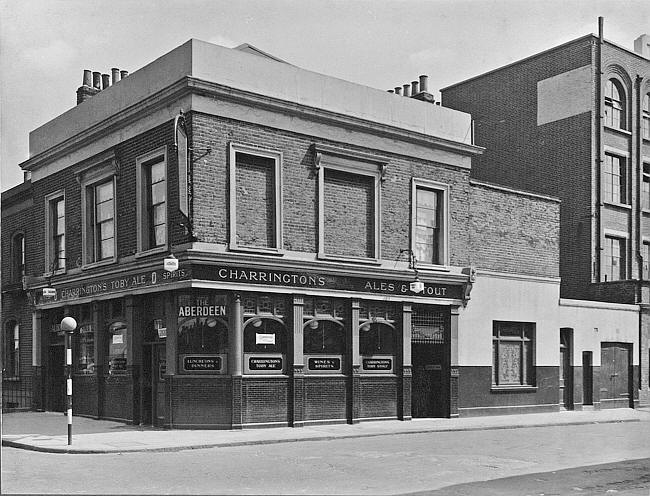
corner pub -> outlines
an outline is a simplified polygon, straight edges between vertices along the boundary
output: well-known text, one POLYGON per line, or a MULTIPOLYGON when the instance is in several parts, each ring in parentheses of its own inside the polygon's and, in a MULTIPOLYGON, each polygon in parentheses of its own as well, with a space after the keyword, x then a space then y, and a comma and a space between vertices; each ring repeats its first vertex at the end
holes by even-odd
POLYGON ((63 317, 72 316, 79 323, 73 337, 73 414, 169 428, 222 429, 399 419, 550 411, 587 405, 632 406, 639 398, 632 379, 609 386, 599 363, 615 343, 620 377, 638 376, 637 306, 562 301, 559 296, 559 200, 469 179, 473 159, 484 151, 472 143, 470 115, 433 104, 425 75, 412 83, 412 95, 392 94, 301 69, 246 45, 231 49, 192 39, 131 74, 113 69, 113 77, 85 71, 76 106, 30 133, 30 158, 22 164, 26 182, 2 194, 3 334, 7 351, 2 400, 37 410, 63 411, 65 398, 63 317), (174 256, 179 266, 169 272, 164 262, 174 256))

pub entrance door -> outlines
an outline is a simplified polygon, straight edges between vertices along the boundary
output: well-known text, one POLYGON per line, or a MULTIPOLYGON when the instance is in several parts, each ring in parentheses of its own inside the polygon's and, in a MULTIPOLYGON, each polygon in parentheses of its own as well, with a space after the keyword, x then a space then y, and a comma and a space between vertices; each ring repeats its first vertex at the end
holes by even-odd
POLYGON ((57 340, 53 342, 49 345, 46 381, 46 410, 60 412, 64 412, 66 408, 66 388, 65 365, 66 356, 64 343, 57 340))
POLYGON ((627 343, 601 342, 600 395, 601 406, 605 408, 610 407, 633 407, 633 398, 631 388, 631 375, 632 349, 630 344, 627 343))
POLYGON ((166 415, 166 382, 164 375, 166 372, 166 350, 165 343, 155 342, 157 343, 144 343, 143 348, 142 385, 141 402, 141 424, 157 426, 163 426, 166 415))
POLYGON ((412 360, 412 397, 411 413, 413 418, 449 417, 450 409, 449 385, 450 381, 450 355, 448 331, 448 312, 434 310, 435 307, 423 307, 415 307, 412 319, 411 356, 412 360))

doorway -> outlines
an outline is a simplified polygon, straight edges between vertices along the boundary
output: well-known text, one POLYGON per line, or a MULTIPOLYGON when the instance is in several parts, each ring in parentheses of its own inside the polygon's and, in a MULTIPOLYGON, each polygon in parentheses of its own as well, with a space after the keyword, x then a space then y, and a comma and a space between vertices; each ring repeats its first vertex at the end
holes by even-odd
POLYGON ((572 329, 565 328, 560 330, 560 348, 559 371, 559 402, 561 407, 567 410, 573 409, 573 375, 571 363, 572 345, 572 329))
POLYGON ((593 353, 590 351, 583 351, 582 356, 583 380, 583 405, 593 405, 593 356, 592 358, 593 353))
POLYGON ((450 353, 448 332, 449 328, 449 312, 439 311, 424 306, 414 308, 412 319, 411 354, 412 362, 412 376, 411 413, 413 418, 449 417, 450 411, 450 353))
POLYGON ((141 424, 156 426, 161 427, 164 423, 166 415, 166 381, 164 377, 166 373, 166 348, 164 343, 144 343, 143 348, 142 390, 141 397, 141 424))
POLYGON ((61 343, 57 343, 49 346, 48 361, 48 366, 46 396, 46 410, 60 412, 66 411, 66 388, 65 365, 65 346, 61 343))
POLYGON ((600 394, 600 399, 602 407, 633 407, 633 397, 631 393, 631 378, 632 348, 630 344, 610 342, 611 343, 601 343, 600 394))

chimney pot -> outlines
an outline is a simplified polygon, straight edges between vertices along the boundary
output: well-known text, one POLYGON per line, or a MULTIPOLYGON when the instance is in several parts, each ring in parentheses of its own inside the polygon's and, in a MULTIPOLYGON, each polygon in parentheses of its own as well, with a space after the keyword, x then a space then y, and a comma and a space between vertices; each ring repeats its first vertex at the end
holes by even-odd
POLYGON ((106 74, 102 74, 101 76, 102 80, 102 89, 105 89, 109 87, 110 85, 110 75, 106 74))
POLYGON ((412 81, 411 84, 411 95, 413 96, 417 94, 418 92, 418 81, 412 81))
POLYGON ((101 89, 101 73, 96 71, 95 70, 92 74, 93 78, 93 87, 99 89, 101 89))
POLYGON ((428 92, 428 76, 426 75, 421 75, 420 74, 419 79, 420 92, 428 92))
POLYGON ((394 94, 394 90, 392 89, 387 90, 388 93, 394 94))
POLYGON ((89 70, 84 70, 83 75, 83 81, 82 85, 85 86, 92 87, 92 72, 89 70))
POLYGON ((395 94, 400 95, 401 95, 401 90, 402 88, 398 86, 394 88, 395 94))
POLYGON ((120 81, 120 72, 118 68, 113 68, 111 69, 112 77, 112 84, 114 84, 120 81))
POLYGON ((403 96, 408 97, 410 96, 409 92, 410 86, 409 84, 404 84, 403 87, 403 96))
POLYGON ((129 74, 130 73, 126 70, 122 70, 120 71, 121 79, 122 79, 126 78, 129 74))

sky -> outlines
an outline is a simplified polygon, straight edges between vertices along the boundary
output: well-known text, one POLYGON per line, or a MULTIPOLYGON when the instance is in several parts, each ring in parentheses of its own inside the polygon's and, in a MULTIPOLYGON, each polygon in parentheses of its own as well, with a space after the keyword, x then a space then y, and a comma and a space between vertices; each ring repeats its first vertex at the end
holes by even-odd
POLYGON ((428 74, 431 94, 444 87, 577 38, 598 31, 598 16, 604 16, 604 38, 632 51, 634 38, 650 31, 650 0, 183 0, 0 0, 0 187, 3 191, 20 183, 24 177, 19 165, 29 158, 28 133, 76 105, 76 89, 81 86, 84 68, 108 74, 113 66, 133 72, 192 38, 232 47, 246 42, 299 67, 379 89, 388 89, 416 80, 420 74, 428 74))

